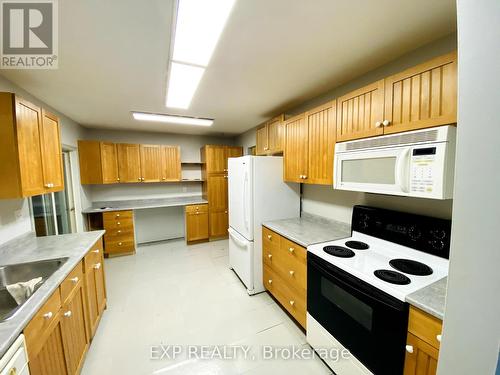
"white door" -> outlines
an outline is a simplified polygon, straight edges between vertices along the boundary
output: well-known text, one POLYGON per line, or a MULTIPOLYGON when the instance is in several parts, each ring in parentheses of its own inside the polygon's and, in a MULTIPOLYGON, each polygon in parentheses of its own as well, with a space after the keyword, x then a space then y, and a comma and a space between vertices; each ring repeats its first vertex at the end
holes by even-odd
POLYGON ((229 259, 230 267, 234 270, 246 287, 249 292, 253 291, 254 287, 253 250, 254 252, 253 242, 246 239, 230 227, 228 230, 229 234, 229 259))
POLYGON ((253 168, 253 160, 251 156, 245 156, 238 158, 230 158, 228 162, 228 175, 229 227, 232 228, 247 240, 253 241, 253 168))

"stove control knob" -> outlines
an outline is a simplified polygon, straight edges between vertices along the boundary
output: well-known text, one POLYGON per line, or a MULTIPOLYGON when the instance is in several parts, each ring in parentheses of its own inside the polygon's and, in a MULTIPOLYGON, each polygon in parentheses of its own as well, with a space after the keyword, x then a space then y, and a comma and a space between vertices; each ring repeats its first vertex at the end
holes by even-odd
POLYGON ((411 226, 409 229, 408 234, 410 238, 414 241, 418 240, 422 235, 422 233, 420 229, 416 226, 411 226))
POLYGON ((444 248, 445 244, 443 241, 439 240, 431 240, 433 241, 429 241, 429 243, 434 249, 441 250, 444 248))
POLYGON ((431 231, 431 233, 434 238, 441 239, 441 240, 445 238, 446 236, 446 232, 443 230, 435 230, 431 231))

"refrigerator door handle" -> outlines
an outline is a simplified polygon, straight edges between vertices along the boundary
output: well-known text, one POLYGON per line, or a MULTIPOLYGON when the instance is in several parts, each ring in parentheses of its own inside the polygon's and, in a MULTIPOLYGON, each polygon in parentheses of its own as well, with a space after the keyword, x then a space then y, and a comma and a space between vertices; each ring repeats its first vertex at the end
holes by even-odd
POLYGON ((230 236, 235 242, 238 246, 245 248, 247 247, 247 244, 239 239, 235 232, 231 227, 230 229, 229 227, 228 232, 230 236))
POLYGON ((248 219, 247 214, 247 206, 246 208, 247 202, 247 193, 248 177, 248 173, 246 170, 245 173, 243 188, 243 214, 245 227, 248 231, 249 227, 248 219))

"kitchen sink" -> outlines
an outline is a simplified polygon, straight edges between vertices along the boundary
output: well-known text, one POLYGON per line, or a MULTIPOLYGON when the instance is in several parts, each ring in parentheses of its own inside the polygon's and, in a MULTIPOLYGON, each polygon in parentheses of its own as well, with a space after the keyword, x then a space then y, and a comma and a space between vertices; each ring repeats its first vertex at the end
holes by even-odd
POLYGON ((13 317, 20 309, 31 297, 31 296, 22 304, 18 306, 14 299, 9 293, 6 288, 7 285, 19 282, 24 282, 38 277, 42 277, 42 281, 35 287, 35 291, 55 272, 69 259, 65 257, 64 258, 60 258, 24 263, 15 264, 0 266, 0 322, 7 320, 13 317))

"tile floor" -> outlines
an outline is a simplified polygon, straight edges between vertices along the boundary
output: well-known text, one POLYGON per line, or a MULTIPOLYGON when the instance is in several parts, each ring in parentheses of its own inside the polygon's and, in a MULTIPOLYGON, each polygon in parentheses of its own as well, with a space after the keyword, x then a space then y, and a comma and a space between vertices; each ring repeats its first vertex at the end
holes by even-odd
POLYGON ((105 264, 108 298, 108 307, 103 316, 85 361, 81 375, 206 374, 328 374, 332 372, 318 359, 264 359, 265 346, 281 349, 284 357, 292 348, 309 350, 304 334, 266 293, 248 297, 244 287, 228 266, 228 241, 217 241, 187 247, 182 239, 157 244, 139 247, 136 256, 107 259, 105 264), (218 354, 224 349, 218 345, 226 345, 227 354, 236 359, 210 359, 210 353, 218 354), (181 351, 174 358, 174 350, 181 351), (246 359, 243 350, 249 350, 246 359))

